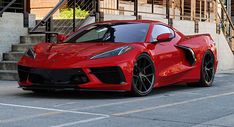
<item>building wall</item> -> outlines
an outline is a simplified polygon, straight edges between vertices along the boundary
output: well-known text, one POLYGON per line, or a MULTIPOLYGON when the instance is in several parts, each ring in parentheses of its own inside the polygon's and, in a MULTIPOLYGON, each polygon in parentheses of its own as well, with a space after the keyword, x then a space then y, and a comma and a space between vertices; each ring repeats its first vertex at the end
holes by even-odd
MULTIPOLYGON (((33 0, 30 2, 31 14, 35 14, 37 19, 41 19, 48 14, 49 11, 55 7, 55 5, 61 0, 33 0)), ((58 16, 58 13, 57 14, 58 16)))
POLYGON ((15 13, 5 12, 1 18, 0 19, 0 59, 2 59, 2 53, 10 51, 11 47, 12 44, 16 44, 19 43, 20 39, 20 36, 23 36, 28 34, 28 29, 26 28, 24 28, 23 15, 22 13, 15 13))

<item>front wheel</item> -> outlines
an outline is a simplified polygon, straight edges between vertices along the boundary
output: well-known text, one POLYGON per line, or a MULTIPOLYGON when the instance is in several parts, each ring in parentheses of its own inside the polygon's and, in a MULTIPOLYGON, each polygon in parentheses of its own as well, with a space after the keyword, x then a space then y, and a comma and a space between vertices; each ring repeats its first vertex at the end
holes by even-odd
POLYGON ((138 96, 144 96, 149 94, 152 90, 154 86, 155 78, 155 69, 154 64, 151 59, 149 55, 145 54, 141 54, 137 59, 134 65, 133 74, 132 87, 132 91, 133 95, 138 96))

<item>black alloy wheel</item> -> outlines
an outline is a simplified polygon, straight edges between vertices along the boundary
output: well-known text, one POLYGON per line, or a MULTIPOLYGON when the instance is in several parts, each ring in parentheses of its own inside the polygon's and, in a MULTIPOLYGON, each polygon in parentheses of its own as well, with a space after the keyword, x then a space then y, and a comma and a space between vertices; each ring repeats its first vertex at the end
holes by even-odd
POLYGON ((190 83, 187 85, 192 86, 197 86, 208 87, 212 86, 215 74, 214 60, 214 56, 212 52, 208 50, 204 55, 202 62, 200 74, 200 81, 196 83, 190 83))
POLYGON ((154 64, 151 59, 149 55, 145 54, 141 54, 137 59, 135 65, 134 64, 133 76, 132 87, 132 91, 133 95, 138 96, 144 96, 149 94, 152 90, 154 86, 155 80, 155 69, 154 64))
POLYGON ((212 85, 214 78, 215 73, 214 64, 214 57, 211 51, 207 51, 204 56, 202 64, 201 81, 201 86, 212 86, 212 85))

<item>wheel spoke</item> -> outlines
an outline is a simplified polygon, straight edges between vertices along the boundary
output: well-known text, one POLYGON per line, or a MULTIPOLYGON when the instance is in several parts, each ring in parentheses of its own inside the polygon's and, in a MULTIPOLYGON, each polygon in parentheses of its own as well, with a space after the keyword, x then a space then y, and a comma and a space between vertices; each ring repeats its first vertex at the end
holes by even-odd
POLYGON ((148 65, 143 68, 144 72, 147 68, 151 67, 151 64, 148 65))
MULTIPOLYGON (((146 87, 146 86, 143 80, 141 79, 140 81, 142 85, 146 92, 148 89, 146 87)), ((143 90, 142 92, 144 92, 143 90)))
POLYGON ((144 76, 149 77, 155 75, 153 73, 151 74, 147 74, 144 76))
POLYGON ((137 90, 142 91, 142 85, 141 80, 139 84, 138 83, 139 89, 137 90))
POLYGON ((144 76, 144 77, 148 82, 151 86, 152 82, 150 82, 150 80, 146 77, 148 76, 144 76))

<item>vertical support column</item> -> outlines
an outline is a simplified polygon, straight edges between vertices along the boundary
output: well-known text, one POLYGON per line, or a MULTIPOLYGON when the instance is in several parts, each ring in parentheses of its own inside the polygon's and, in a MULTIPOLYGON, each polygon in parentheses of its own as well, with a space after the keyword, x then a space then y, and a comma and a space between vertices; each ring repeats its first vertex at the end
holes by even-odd
MULTIPOLYGON (((52 29, 52 18, 53 17, 49 18, 45 25, 46 25, 45 30, 46 28, 46 32, 50 32, 52 29)), ((50 34, 46 34, 45 40, 46 39, 45 41, 47 42, 51 42, 51 38, 50 34)))
POLYGON ((175 15, 176 11, 175 13, 175 7, 176 5, 175 0, 171 0, 172 4, 173 14, 173 19, 175 19, 175 15))
POLYGON ((211 12, 210 6, 211 2, 210 1, 206 1, 209 3, 207 3, 208 5, 208 9, 207 7, 208 14, 207 16, 209 23, 210 21, 211 16, 210 18, 211 12))
MULTIPOLYGON (((227 13, 230 18, 232 17, 231 14, 231 0, 227 0, 226 3, 227 1, 226 5, 227 3, 226 8, 227 6, 227 13)), ((232 33, 231 29, 231 26, 229 25, 231 25, 229 21, 228 23, 228 28, 227 29, 229 36, 232 36, 231 31, 232 33)))
POLYGON ((199 12, 200 10, 199 15, 199 19, 201 22, 202 16, 202 0, 199 0, 199 12))
POLYGON ((100 0, 94 0, 95 10, 95 22, 99 22, 100 20, 100 0))
POLYGON ((207 19, 207 0, 204 0, 204 18, 207 19))
POLYGON ((116 7, 117 5, 116 9, 119 10, 119 0, 115 1, 117 2, 116 7))
POLYGON ((184 0, 181 0, 180 2, 180 6, 181 10, 180 8, 180 15, 183 16, 179 19, 183 20, 184 18, 184 0))
POLYGON ((170 19, 170 0, 166 0, 166 18, 169 19, 170 19))
POLYGON ((24 10, 23 14, 24 20, 24 27, 29 27, 29 11, 28 13, 29 9, 28 11, 28 4, 30 3, 27 3, 31 1, 28 0, 24 0, 22 4, 24 5, 24 10))
POLYGON ((154 0, 150 0, 152 1, 152 13, 154 13, 154 0))
POLYGON ((214 15, 214 19, 216 22, 216 23, 220 22, 218 20, 217 13, 218 15, 217 6, 217 0, 213 0, 213 5, 214 15))
POLYGON ((76 0, 72 1, 74 2, 73 5, 73 32, 77 31, 76 30, 76 0))
POLYGON ((195 20, 196 14, 196 0, 191 0, 191 20, 195 20))
POLYGON ((196 1, 198 0, 194 0, 194 8, 193 13, 194 17, 193 20, 197 20, 196 17, 196 1))
POLYGON ((134 5, 134 17, 135 15, 137 20, 138 14, 138 0, 135 0, 134 5))

